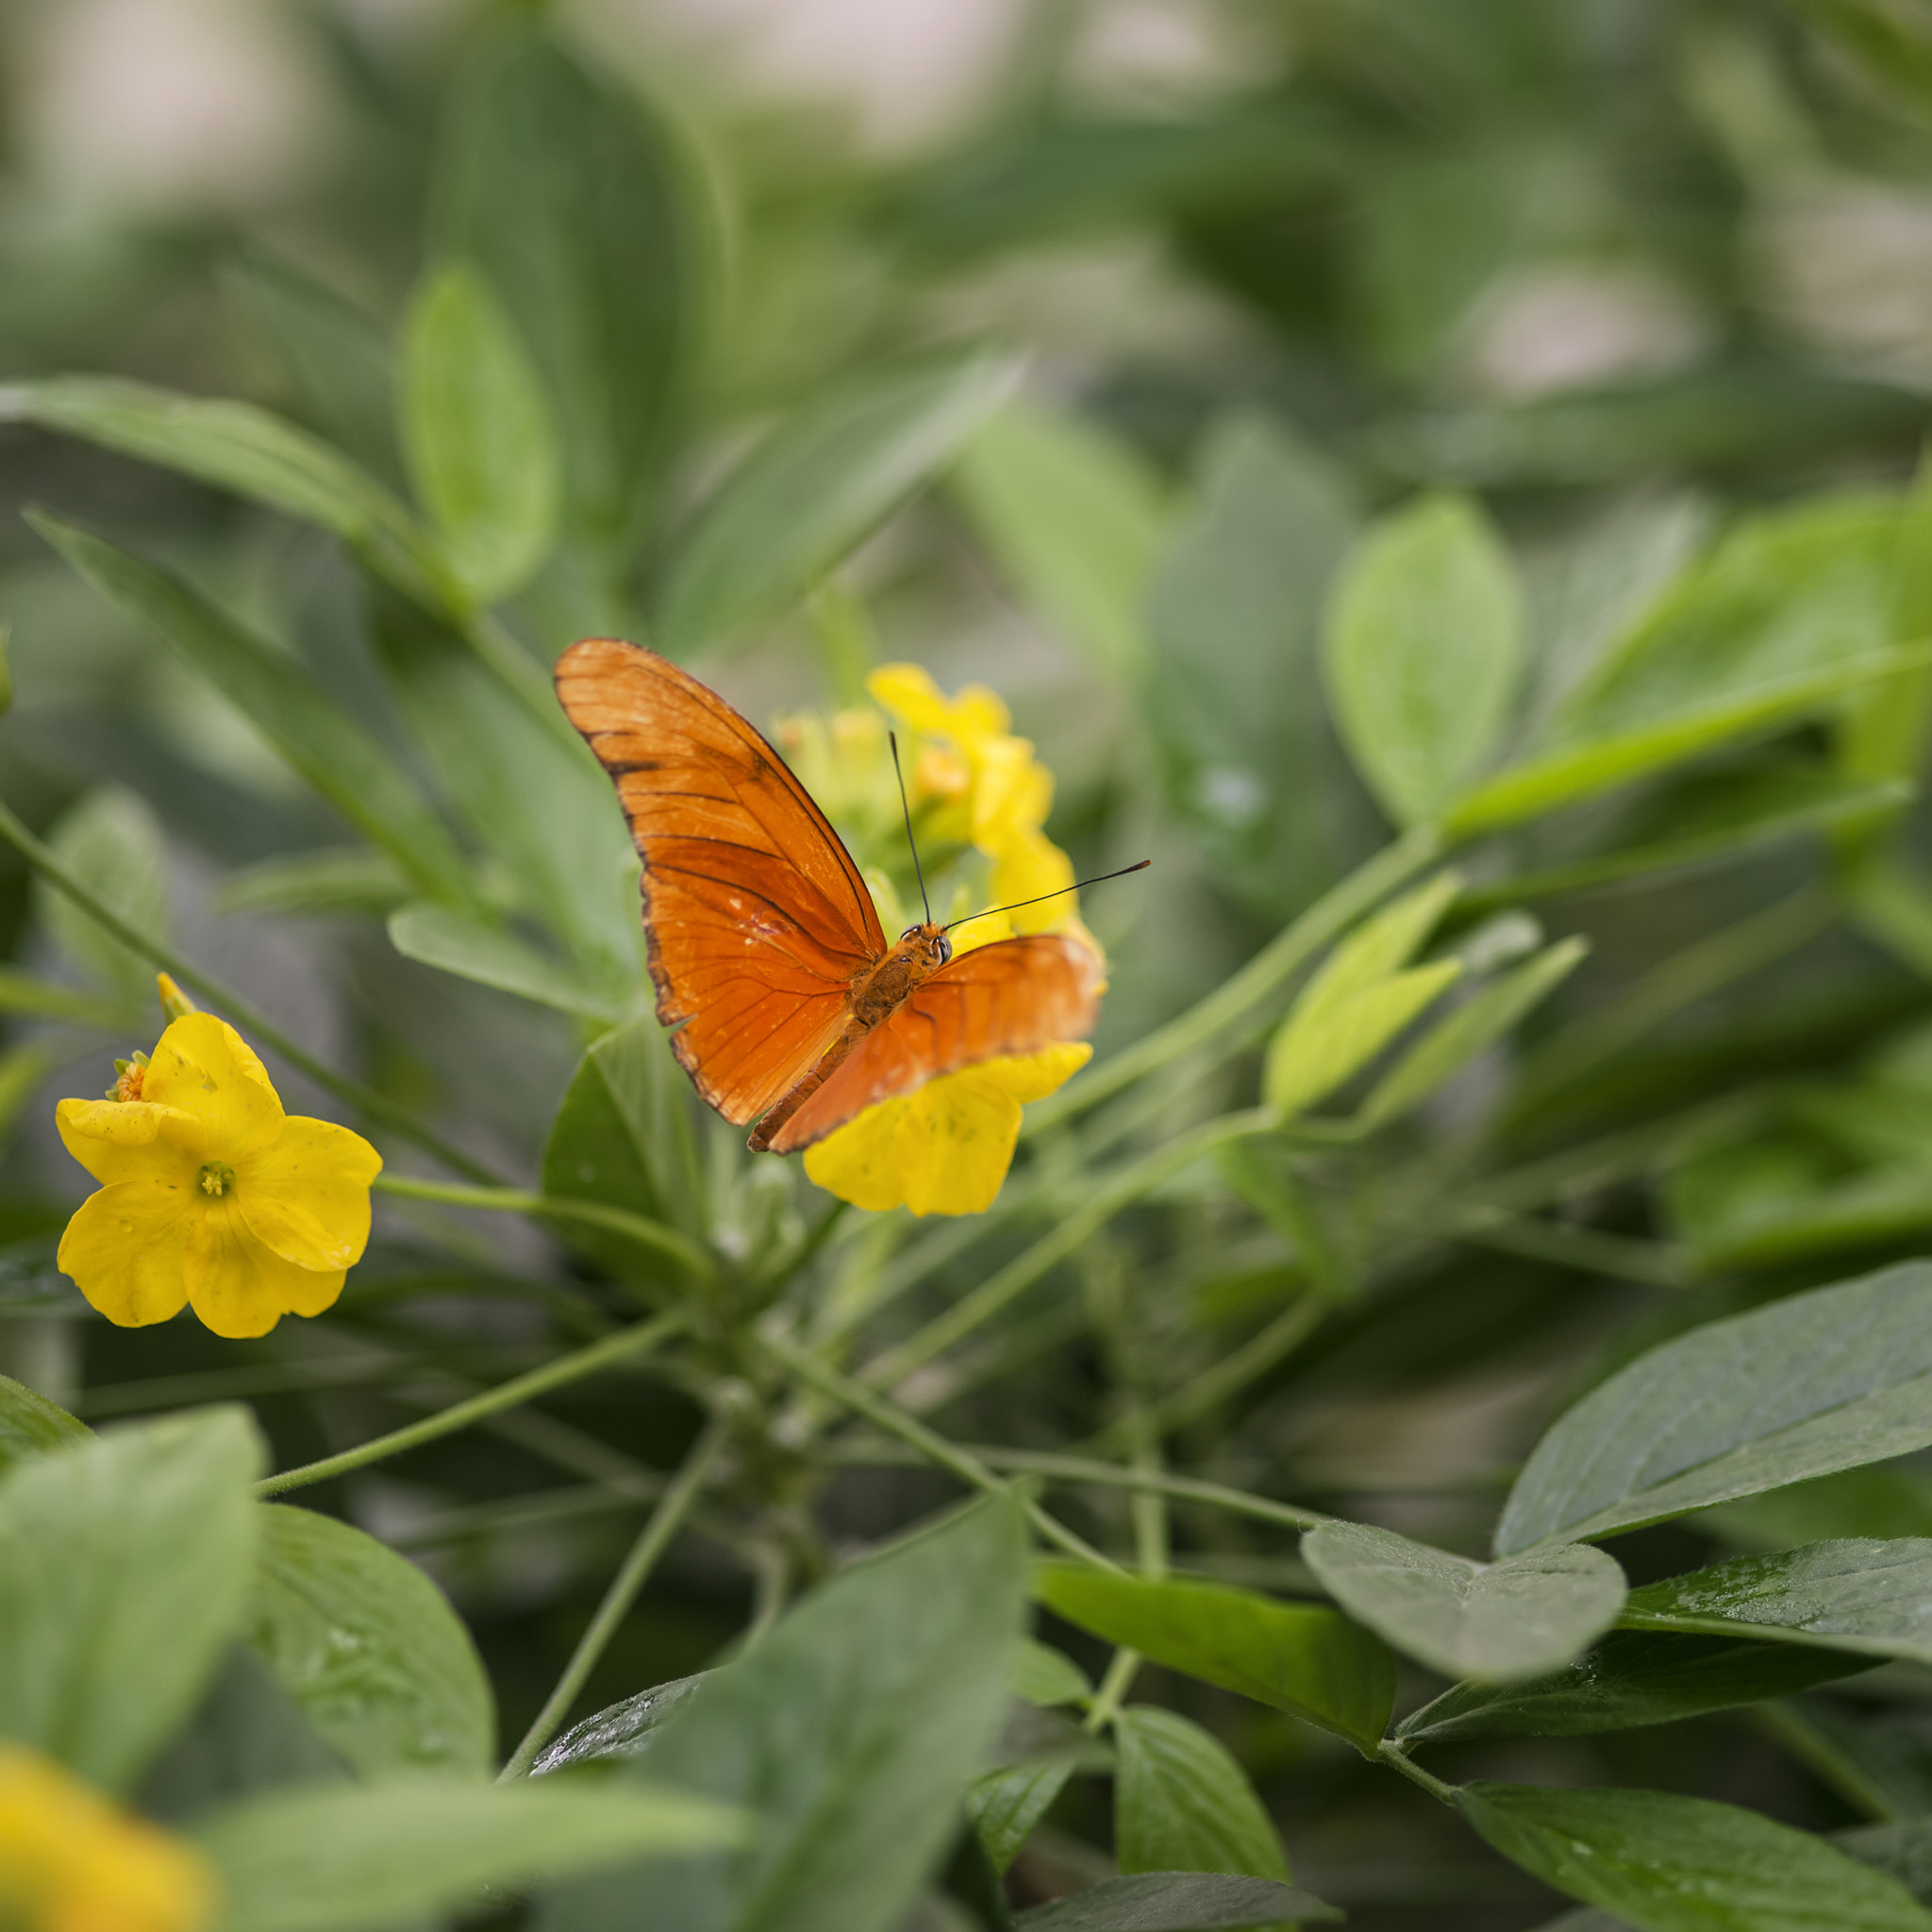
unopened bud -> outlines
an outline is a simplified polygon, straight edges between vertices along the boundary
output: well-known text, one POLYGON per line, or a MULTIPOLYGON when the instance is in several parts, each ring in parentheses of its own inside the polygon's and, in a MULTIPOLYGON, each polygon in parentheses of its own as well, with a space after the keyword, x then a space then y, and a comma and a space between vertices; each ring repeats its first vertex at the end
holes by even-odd
POLYGON ((193 1001, 167 973, 158 974, 158 991, 164 1018, 170 1023, 198 1010, 193 1001))

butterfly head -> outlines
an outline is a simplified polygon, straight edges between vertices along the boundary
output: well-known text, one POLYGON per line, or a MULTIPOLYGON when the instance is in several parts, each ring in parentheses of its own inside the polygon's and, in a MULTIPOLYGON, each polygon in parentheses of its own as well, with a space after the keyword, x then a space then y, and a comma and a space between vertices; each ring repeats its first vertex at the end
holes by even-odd
POLYGON ((952 943, 941 927, 933 924, 922 924, 908 927, 902 935, 900 943, 920 958, 927 971, 934 971, 947 963, 953 956, 952 943))

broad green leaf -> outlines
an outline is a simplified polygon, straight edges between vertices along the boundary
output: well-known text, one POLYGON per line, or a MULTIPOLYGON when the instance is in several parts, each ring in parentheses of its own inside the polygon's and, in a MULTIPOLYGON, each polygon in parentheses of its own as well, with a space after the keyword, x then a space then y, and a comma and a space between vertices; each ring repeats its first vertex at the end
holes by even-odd
POLYGON ((1106 1879, 1083 1891, 1017 1913, 1014 1923, 1021 1932, 1240 1932, 1243 1929, 1341 1920, 1343 1913, 1308 1894, 1271 1881, 1219 1874, 1174 1873, 1106 1879))
POLYGON ((1687 703, 1686 708, 1657 720, 1528 757, 1460 797, 1444 818, 1444 830, 1458 839, 1522 824, 1697 758, 1726 744, 1760 735, 1832 707, 1839 699, 1872 683, 1932 665, 1932 651, 1918 644, 1849 658, 1729 696, 1687 703))
POLYGON ((975 1779, 966 1790, 966 1809, 994 1872, 1005 1873, 1079 1765, 1077 1755, 1069 1752, 1003 1766, 975 1779))
POLYGON ((51 1450, 86 1441, 91 1431, 74 1416, 35 1391, 11 1378, 0 1374, 0 1475, 18 1463, 51 1450))
POLYGON ((8 967, 0 967, 0 1014, 99 1023, 107 1017, 101 997, 8 967))
POLYGON ((1310 903, 1379 842, 1382 824, 1341 747, 1321 695, 1317 662, 1322 615, 1330 579, 1360 525, 1354 490, 1324 454, 1271 418, 1241 412, 1216 425, 1205 441, 1195 479, 1196 505, 1162 558, 1148 598, 1146 620, 1152 653, 1144 702, 1145 722, 1160 754, 1166 793, 1222 876, 1268 917, 1284 920, 1310 903))
POLYGON ((187 583, 73 525, 32 512, 33 525, 72 566, 118 608, 158 631, 200 675, 240 709, 309 785, 380 847, 425 891, 440 896, 468 896, 468 870, 440 820, 399 770, 394 755, 322 689, 295 659, 242 627, 187 583))
POLYGON ((1404 972, 1337 1002, 1293 1012, 1272 1041, 1264 1063, 1262 1090, 1266 1102, 1288 1118, 1317 1103, 1367 1065, 1462 974, 1461 960, 1451 958, 1404 972))
POLYGON ((415 294, 404 326, 401 366, 402 441, 416 489, 441 532, 452 569, 481 603, 495 603, 519 590, 545 558, 555 536, 559 500, 559 458, 545 394, 509 317, 479 274, 459 260, 433 271, 415 294))
POLYGON ((225 913, 254 911, 292 915, 339 913, 347 910, 386 914, 410 896, 410 882, 392 858, 370 846, 323 847, 273 858, 230 874, 217 892, 217 908, 225 913))
POLYGON ((1092 1694, 1092 1687, 1085 1673, 1060 1651, 1029 1638, 1019 1644, 1009 1664, 1007 1684, 1010 1692, 1036 1706, 1051 1707, 1080 1702, 1092 1694))
POLYGON ((1302 1538, 1302 1557, 1342 1607, 1398 1649, 1451 1677, 1505 1680, 1539 1675, 1573 1659, 1615 1622, 1625 1594, 1624 1577, 1614 1558, 1587 1545, 1571 1545, 1491 1565, 1461 1558, 1371 1525, 1332 1521, 1302 1538))
POLYGON ((1116 679, 1135 681, 1146 668, 1147 641, 1142 608, 1165 530, 1168 511, 1161 481, 1131 445, 1091 422, 1016 401, 995 415, 967 441, 950 475, 950 487, 973 521, 1000 571, 1022 598, 1086 652, 1098 668, 1116 679))
POLYGON ((553 956, 488 917, 443 905, 419 901, 397 908, 387 920, 387 931, 396 951, 418 962, 558 1010, 607 1023, 622 1017, 628 1004, 623 990, 608 979, 592 979, 575 963, 553 956))
POLYGON ((0 388, 0 421, 28 422, 196 478, 330 531, 355 547, 377 573, 408 594, 441 605, 448 593, 447 571, 427 538, 386 488, 333 447, 272 413, 243 402, 198 399, 140 383, 102 377, 68 376, 0 388))
POLYGON ((1523 642, 1522 601, 1511 562, 1480 509, 1466 498, 1434 494, 1374 525, 1343 565, 1335 591, 1324 658, 1330 703, 1356 764, 1393 819, 1406 825, 1432 820, 1490 764, 1507 724, 1520 675, 1523 642))
POLYGON ((1412 1108, 1508 1033, 1574 971, 1589 950, 1589 941, 1577 936, 1559 941, 1482 987, 1424 1036, 1374 1088, 1359 1113, 1363 1125, 1379 1125, 1412 1108))
POLYGON ((1788 1695, 1874 1667, 1872 1660, 1848 1654, 1758 1641, 1618 1630, 1609 1635, 1588 1657, 1546 1675, 1506 1685, 1458 1684, 1397 1725, 1397 1737, 1417 1744, 1494 1737, 1565 1736, 1632 1729, 1788 1695))
POLYGON ((712 273, 708 191, 665 122, 624 86, 575 58, 543 27, 517 23, 485 37, 460 76, 436 184, 432 224, 440 254, 475 263, 509 316, 543 380, 563 460, 566 530, 614 579, 647 512, 693 384, 693 363, 703 344, 712 273))
POLYGON ((984 353, 924 358, 886 367, 808 401, 767 434, 701 508, 673 551, 658 604, 658 642, 677 658, 783 612, 861 541, 902 500, 939 472, 1011 389, 1015 367, 1007 358, 984 353))
POLYGON ((216 1869, 225 1895, 225 1932, 372 1932, 488 1904, 484 1887, 539 1887, 623 1862, 687 1857, 743 1840, 745 1820, 732 1808, 693 1793, 640 1782, 500 1787, 396 1777, 364 1786, 334 1783, 248 1797, 196 1822, 192 1837, 216 1869))
POLYGON ((573 1889, 556 1901, 545 1922, 552 1932, 591 1932, 636 1922, 638 1897, 648 1896, 653 1921, 713 1932, 886 1932, 908 1909, 957 1824, 959 1797, 999 1725, 1004 1674, 1019 1632, 1024 1591, 1023 1521, 1016 1507, 1003 1500, 976 1507, 847 1571, 808 1597, 743 1656, 717 1670, 656 1735, 641 1764, 651 1777, 750 1808, 757 1823, 753 1845, 735 1855, 682 1861, 650 1875, 647 1893, 627 1874, 573 1889))
POLYGON ((258 1526, 248 1485, 263 1472, 264 1450, 252 1423, 240 1408, 214 1408, 129 1426, 15 1464, 0 1487, 0 1734, 50 1754, 90 1781, 117 1791, 128 1785, 199 1700, 244 1615, 258 1526))
POLYGON ((1848 1856, 1894 1876, 1924 1904, 1932 1892, 1932 1820, 1913 1818, 1892 1824, 1853 1827, 1829 1834, 1832 1842, 1848 1856))
POLYGON ((596 1713, 563 1733, 532 1762, 531 1775, 546 1774, 578 1762, 634 1757, 641 1753, 665 1721, 707 1681, 708 1672, 673 1680, 636 1694, 596 1713))
POLYGON ((347 1524, 288 1505, 263 1506, 261 1549, 248 1624, 249 1639, 322 1737, 365 1777, 407 1770, 482 1776, 491 1766, 495 1745, 495 1716, 489 1683, 469 1634, 436 1586, 414 1565, 347 1524))
POLYGON ((1153 1660, 1293 1714, 1341 1736, 1371 1755, 1383 1733, 1395 1693, 1394 1661, 1378 1641, 1326 1607, 1287 1603, 1231 1586, 1184 1579, 1153 1580, 1049 1563, 1036 1573, 1035 1596, 1058 1614, 1114 1644, 1133 1648, 1153 1660))
POLYGON ((1288 1865, 1276 1831, 1241 1767, 1214 1737, 1180 1714, 1153 1707, 1127 1707, 1115 1716, 1115 1856, 1124 1874, 1208 1871, 1288 1882, 1288 1865))
POLYGON ((1932 1477, 1907 1465, 1867 1466, 1767 1492, 1721 1507, 1698 1517, 1696 1527, 1714 1531, 1723 1541, 1740 1550, 1782 1550, 1842 1536, 1875 1538, 1932 1537, 1932 1477))
POLYGON ((1641 1932, 1928 1932, 1932 1918, 1895 1879, 1854 1861, 1818 1838, 1731 1806, 1665 1792, 1593 1789, 1567 1790, 1477 1783, 1458 1789, 1455 1803, 1467 1820, 1495 1849, 1559 1891, 1612 1912, 1641 1932))
POLYGON ((1820 1644, 1853 1653, 1932 1662, 1932 1538, 1841 1539, 1776 1553, 1741 1557, 1634 1591, 1622 1619, 1626 1627, 1757 1636, 1820 1644))
POLYGON ((1311 979, 1296 1003, 1295 1013, 1307 1015, 1307 1024, 1324 1019, 1347 1000, 1387 979, 1408 962, 1461 891, 1462 879, 1455 872, 1444 872, 1381 908, 1341 941, 1311 979))
POLYGON ((1843 1468, 1889 1458, 1932 1442, 1932 1264, 1915 1262, 1805 1294, 1694 1330, 1651 1350, 1604 1382, 1560 1419, 1533 1451, 1509 1496, 1495 1540, 1499 1555, 1597 1537, 1843 1468))
MULTIPOLYGON (((137 793, 117 786, 87 792, 52 828, 47 841, 67 871, 129 924, 165 942, 171 933, 166 849, 161 827, 149 805, 137 793)), ((36 883, 36 901, 42 922, 63 954, 90 978, 124 1015, 150 1011, 156 974, 153 962, 121 943, 63 893, 48 884, 36 883)))

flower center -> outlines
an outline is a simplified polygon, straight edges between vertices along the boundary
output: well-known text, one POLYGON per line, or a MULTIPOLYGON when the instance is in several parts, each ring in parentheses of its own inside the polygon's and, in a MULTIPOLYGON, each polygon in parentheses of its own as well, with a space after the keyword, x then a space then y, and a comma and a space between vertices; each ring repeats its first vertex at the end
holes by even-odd
POLYGON ((224 1195, 234 1184, 235 1176, 233 1168, 225 1162, 213 1161, 204 1165, 198 1172, 198 1180, 202 1191, 208 1195, 217 1197, 224 1195))

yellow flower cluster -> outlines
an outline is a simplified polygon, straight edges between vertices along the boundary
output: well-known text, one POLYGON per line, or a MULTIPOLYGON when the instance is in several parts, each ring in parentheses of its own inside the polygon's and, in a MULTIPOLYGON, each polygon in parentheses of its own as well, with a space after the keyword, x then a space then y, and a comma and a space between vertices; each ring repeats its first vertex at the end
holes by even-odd
MULTIPOLYGON (((1009 709, 991 689, 971 684, 949 699, 923 667, 904 663, 883 666, 868 678, 869 692, 908 737, 908 788, 916 826, 929 858, 966 849, 984 858, 954 891, 973 896, 935 909, 941 920, 981 905, 1004 906, 1063 891, 1074 883, 1072 863, 1042 830, 1054 797, 1052 774, 1036 760, 1030 741, 1012 735, 1009 709)), ((1091 1057, 1085 1042, 1066 1042, 1028 1056, 994 1059, 930 1081, 917 1092, 880 1103, 805 1153, 806 1171, 817 1186, 873 1212, 905 1205, 916 1215, 982 1212, 997 1196, 1016 1147, 1024 1104, 1051 1094, 1091 1057)), ((882 721, 876 712, 846 711, 827 721, 792 720, 781 731, 781 741, 827 814, 853 832, 861 857, 897 849, 904 838, 882 721)), ((965 923, 952 936, 958 953, 1022 933, 1073 930, 1091 945, 1072 894, 965 923)), ((866 869, 890 931, 911 917, 876 863, 866 869)))
POLYGON ((60 1101, 56 1121, 67 1150, 103 1185, 71 1218, 58 1252, 57 1262, 96 1309, 120 1325, 138 1326, 168 1320, 189 1303, 205 1326, 228 1339, 265 1335, 285 1312, 312 1317, 331 1306, 366 1244, 370 1224, 369 1190, 383 1162, 362 1137, 328 1122, 287 1115, 262 1063, 233 1028, 211 1014, 191 1011, 170 1023, 152 1055, 123 1072, 111 1099, 60 1101))
POLYGON ((0 1744, 0 1923, 22 1925, 24 1932, 196 1932, 209 1921, 217 1898, 213 1873, 193 1847, 142 1820, 119 1810, 55 1762, 22 1747, 0 1744))

